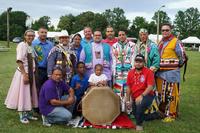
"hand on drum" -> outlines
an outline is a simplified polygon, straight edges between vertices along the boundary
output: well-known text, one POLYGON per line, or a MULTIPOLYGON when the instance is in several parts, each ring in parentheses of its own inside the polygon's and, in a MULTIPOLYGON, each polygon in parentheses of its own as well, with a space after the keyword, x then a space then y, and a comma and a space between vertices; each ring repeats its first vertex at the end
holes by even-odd
POLYGON ((107 82, 105 81, 99 81, 97 84, 97 86, 102 87, 102 86, 106 86, 107 84, 107 82))

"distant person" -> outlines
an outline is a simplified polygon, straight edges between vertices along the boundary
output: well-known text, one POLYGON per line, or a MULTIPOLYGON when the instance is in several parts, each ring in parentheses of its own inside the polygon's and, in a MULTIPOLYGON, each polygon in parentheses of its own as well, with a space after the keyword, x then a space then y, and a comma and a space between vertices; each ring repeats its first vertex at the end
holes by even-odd
POLYGON ((17 55, 16 60, 18 67, 15 73, 8 92, 5 102, 6 107, 10 109, 15 109, 19 112, 20 120, 21 123, 25 124, 29 123, 29 120, 37 120, 37 118, 33 116, 32 115, 31 110, 32 112, 32 108, 37 108, 38 106, 38 98, 36 86, 35 77, 35 63, 34 59, 35 57, 32 46, 31 48, 32 42, 35 36, 35 32, 32 29, 25 31, 24 36, 24 41, 18 44, 17 47, 17 55))
POLYGON ((160 68, 158 72, 157 70, 156 77, 156 81, 158 93, 159 103, 159 107, 160 111, 164 113, 166 117, 165 117, 163 121, 165 122, 169 122, 173 121, 177 118, 178 114, 180 98, 180 67, 183 66, 183 65, 186 60, 186 54, 182 44, 171 32, 172 28, 173 27, 169 24, 162 24, 161 29, 162 35, 163 37, 159 44, 159 51, 161 59, 160 64, 160 68))
POLYGON ((96 66, 95 64, 95 72, 92 74, 90 76, 88 81, 91 88, 97 86, 98 87, 107 86, 107 83, 108 79, 106 75, 102 73, 103 71, 103 66, 101 64, 97 64, 96 66))
POLYGON ((111 46, 118 41, 116 37, 115 39, 115 33, 113 27, 109 26, 106 28, 106 40, 105 38, 102 42, 109 44, 111 46))
POLYGON ((81 41, 81 46, 83 47, 93 42, 92 32, 92 28, 90 27, 85 27, 84 30, 84 36, 85 36, 81 41))
POLYGON ((45 126, 51 126, 51 124, 62 123, 66 124, 72 117, 72 113, 74 106, 75 100, 74 93, 73 89, 70 89, 68 85, 62 80, 62 68, 56 66, 53 70, 50 79, 48 80, 44 83, 40 92, 39 99, 39 105, 40 113, 42 114, 43 124, 45 126))
POLYGON ((38 33, 39 37, 35 39, 32 43, 32 47, 33 47, 37 55, 36 56, 38 72, 38 77, 37 82, 38 94, 39 92, 41 87, 44 82, 48 79, 47 74, 47 58, 49 53, 53 46, 53 43, 47 40, 47 32, 48 32, 46 28, 42 27, 40 29, 39 27, 38 33))

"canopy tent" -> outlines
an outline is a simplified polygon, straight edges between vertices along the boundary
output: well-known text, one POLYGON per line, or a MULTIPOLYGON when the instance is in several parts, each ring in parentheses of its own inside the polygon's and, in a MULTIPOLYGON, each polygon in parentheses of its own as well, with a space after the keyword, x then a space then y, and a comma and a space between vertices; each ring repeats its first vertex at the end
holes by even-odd
MULTIPOLYGON (((156 43, 157 43, 157 34, 149 34, 149 39, 156 43)), ((162 35, 159 35, 159 42, 162 38, 162 35)))
MULTIPOLYGON (((62 32, 54 32, 48 31, 47 34, 47 38, 54 38, 60 34, 62 32)), ((35 37, 36 37, 40 36, 38 35, 38 31, 35 31, 35 37)))
POLYGON ((200 39, 199 38, 194 36, 191 36, 187 38, 182 40, 182 43, 193 44, 200 44, 200 39))

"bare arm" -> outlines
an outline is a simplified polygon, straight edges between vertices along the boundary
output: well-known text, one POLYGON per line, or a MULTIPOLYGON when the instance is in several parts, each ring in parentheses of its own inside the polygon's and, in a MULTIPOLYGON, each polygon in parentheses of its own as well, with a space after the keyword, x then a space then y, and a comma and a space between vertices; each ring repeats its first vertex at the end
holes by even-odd
POLYGON ((89 82, 89 86, 92 87, 96 86, 96 84, 91 82, 89 82))
POLYGON ((152 85, 148 85, 147 89, 145 89, 145 91, 141 94, 144 96, 148 95, 150 91, 151 91, 153 90, 153 86, 152 85))
POLYGON ((69 96, 66 100, 62 100, 54 99, 50 100, 50 104, 56 106, 67 106, 72 104, 72 102, 73 104, 75 100, 74 95, 74 93, 73 89, 69 89, 69 96))
POLYGON ((17 63, 22 74, 26 74, 23 64, 23 62, 19 60, 17 60, 17 63))
POLYGON ((129 86, 127 86, 126 97, 126 102, 129 102, 130 100, 131 91, 129 86))
POLYGON ((19 60, 17 60, 17 63, 21 72, 23 76, 24 85, 25 84, 29 84, 29 77, 27 72, 26 74, 23 64, 23 62, 19 60))

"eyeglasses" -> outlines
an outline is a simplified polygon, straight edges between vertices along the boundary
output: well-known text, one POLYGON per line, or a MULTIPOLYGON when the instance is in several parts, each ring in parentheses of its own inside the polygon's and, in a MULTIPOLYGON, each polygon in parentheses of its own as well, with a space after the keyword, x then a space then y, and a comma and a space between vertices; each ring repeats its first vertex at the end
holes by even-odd
POLYGON ((167 29, 163 29, 160 31, 165 32, 169 32, 171 30, 167 29))
POLYGON ((96 36, 102 36, 100 35, 96 34, 98 35, 93 35, 96 36))

